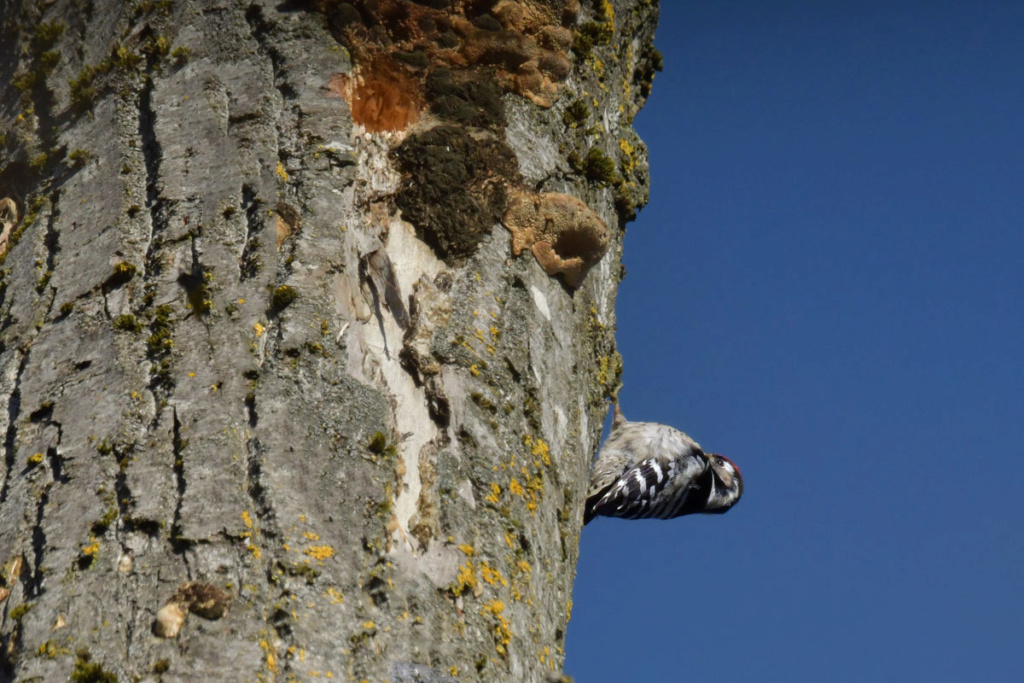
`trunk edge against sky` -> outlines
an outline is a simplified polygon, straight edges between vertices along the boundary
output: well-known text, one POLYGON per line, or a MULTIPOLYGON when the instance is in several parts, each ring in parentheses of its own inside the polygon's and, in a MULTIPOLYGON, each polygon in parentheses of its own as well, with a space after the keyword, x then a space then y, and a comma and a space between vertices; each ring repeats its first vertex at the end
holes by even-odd
POLYGON ((390 0, 354 2, 13 0, 0 4, 0 200, 0 259, 0 431, 5 437, 0 476, 0 680, 162 680, 559 681, 589 466, 621 367, 613 338, 623 227, 647 197, 646 149, 630 126, 661 63, 652 43, 658 3, 647 0, 390 0))

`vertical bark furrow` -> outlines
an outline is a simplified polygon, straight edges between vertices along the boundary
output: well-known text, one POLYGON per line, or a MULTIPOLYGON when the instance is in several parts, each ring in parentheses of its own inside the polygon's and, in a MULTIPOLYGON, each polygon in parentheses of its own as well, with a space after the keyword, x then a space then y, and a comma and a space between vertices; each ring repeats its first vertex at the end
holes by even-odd
POLYGON ((6 425, 4 443, 4 475, 3 482, 0 486, 0 506, 7 501, 12 475, 16 461, 17 424, 20 413, 21 396, 20 389, 21 378, 28 361, 28 352, 23 353, 18 350, 11 350, 5 354, 3 385, 4 391, 2 395, 6 403, 5 409, 6 425))

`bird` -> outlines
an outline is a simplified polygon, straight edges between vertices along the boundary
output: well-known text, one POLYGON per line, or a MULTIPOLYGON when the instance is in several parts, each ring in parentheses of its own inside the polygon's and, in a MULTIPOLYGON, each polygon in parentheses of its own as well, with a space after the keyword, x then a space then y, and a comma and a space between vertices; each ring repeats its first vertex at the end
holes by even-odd
POLYGON ((616 398, 611 431, 594 464, 584 510, 584 526, 598 515, 631 519, 651 518, 668 519, 695 513, 725 513, 739 501, 743 492, 743 479, 738 467, 722 454, 707 453, 687 434, 666 425, 649 422, 630 422, 624 417, 616 398))

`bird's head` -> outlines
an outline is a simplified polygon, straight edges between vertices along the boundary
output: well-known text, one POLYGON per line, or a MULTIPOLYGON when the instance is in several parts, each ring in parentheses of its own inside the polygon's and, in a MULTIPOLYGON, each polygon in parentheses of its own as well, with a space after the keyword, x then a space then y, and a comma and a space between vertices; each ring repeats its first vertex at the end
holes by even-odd
POLYGON ((707 458, 712 474, 712 488, 704 512, 709 513, 723 513, 729 510, 740 498, 743 492, 743 479, 738 467, 729 459, 719 454, 709 454, 707 458))

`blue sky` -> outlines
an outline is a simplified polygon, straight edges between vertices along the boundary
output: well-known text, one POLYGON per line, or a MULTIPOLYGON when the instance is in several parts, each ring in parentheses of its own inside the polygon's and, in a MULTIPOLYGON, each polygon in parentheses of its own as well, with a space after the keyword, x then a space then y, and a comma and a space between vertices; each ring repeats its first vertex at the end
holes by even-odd
POLYGON ((581 683, 640 681, 1016 681, 1024 638, 1024 152, 1024 2, 811 2, 709 0, 663 3, 657 43, 667 65, 636 125, 651 149, 652 201, 626 233, 626 277, 618 299, 618 343, 625 362, 623 409, 629 419, 670 423, 738 462, 747 485, 743 501, 724 517, 684 517, 670 522, 598 519, 583 532, 565 669, 581 683))

